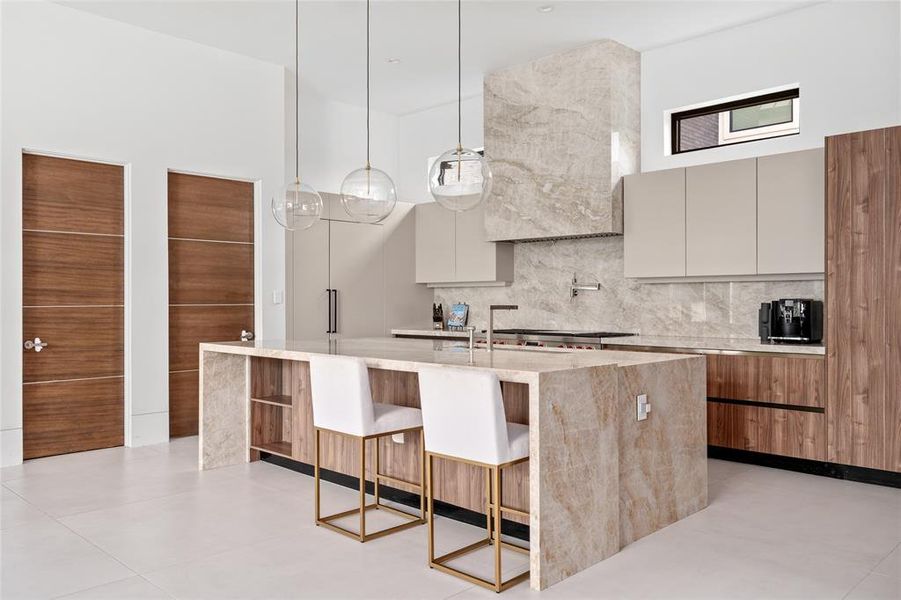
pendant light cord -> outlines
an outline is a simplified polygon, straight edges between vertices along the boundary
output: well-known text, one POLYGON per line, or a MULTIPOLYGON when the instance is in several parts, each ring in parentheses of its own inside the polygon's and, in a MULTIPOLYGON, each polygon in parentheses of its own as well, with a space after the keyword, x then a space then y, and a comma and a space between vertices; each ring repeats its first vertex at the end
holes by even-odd
POLYGON ((458 152, 462 147, 462 82, 461 68, 462 62, 461 58, 462 50, 461 34, 462 28, 461 5, 462 0, 458 0, 458 84, 458 152))
POLYGON ((299 183, 299 166, 300 162, 299 147, 299 0, 295 0, 295 94, 295 182, 299 183))
POLYGON ((366 168, 371 169, 370 156, 370 27, 371 11, 370 0, 367 1, 366 36, 366 168))

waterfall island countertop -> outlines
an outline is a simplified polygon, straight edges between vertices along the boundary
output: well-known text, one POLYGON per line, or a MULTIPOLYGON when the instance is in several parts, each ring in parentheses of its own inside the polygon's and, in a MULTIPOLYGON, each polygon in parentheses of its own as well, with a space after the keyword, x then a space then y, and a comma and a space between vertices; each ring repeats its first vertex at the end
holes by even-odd
MULTIPOLYGON (((424 367, 445 366, 493 370, 501 381, 508 420, 529 425, 530 461, 514 466, 505 478, 505 500, 529 514, 519 522, 529 527, 531 588, 541 590, 617 553, 623 547, 707 506, 706 425, 706 356, 599 350, 516 349, 471 350, 460 341, 387 338, 327 340, 200 343, 200 468, 207 469, 248 462, 271 454, 310 465, 312 433, 308 358, 322 354, 362 357, 369 367, 373 401, 419 407, 417 371, 424 367), (637 417, 637 397, 645 394, 652 409, 642 421, 637 417)), ((484 514, 482 475, 475 466, 466 471, 448 470, 436 493, 442 502, 484 514)), ((386 441, 398 479, 416 480, 418 440, 403 443, 386 441)), ((323 467, 358 478, 359 469, 353 449, 336 443, 323 467)))

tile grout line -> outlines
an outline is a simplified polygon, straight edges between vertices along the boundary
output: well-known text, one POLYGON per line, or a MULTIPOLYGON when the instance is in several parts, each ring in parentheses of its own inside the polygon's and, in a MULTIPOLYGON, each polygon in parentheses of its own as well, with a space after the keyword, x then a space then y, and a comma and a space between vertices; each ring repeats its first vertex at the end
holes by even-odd
POLYGON ((80 534, 40 507, 30 502, 20 494, 3 484, 2 487, 39 512, 52 521, 57 524, 95 548, 103 554, 118 563, 132 574, 123 578, 89 587, 71 591, 59 596, 55 596, 55 598, 60 598, 105 585, 122 581, 138 574, 120 560, 80 534))
POLYGON ((899 542, 886 554, 877 560, 874 565, 864 576, 853 585, 843 597, 844 600, 868 578, 874 574, 883 575, 874 571, 880 564, 900 547, 901 547, 901 542, 899 542))

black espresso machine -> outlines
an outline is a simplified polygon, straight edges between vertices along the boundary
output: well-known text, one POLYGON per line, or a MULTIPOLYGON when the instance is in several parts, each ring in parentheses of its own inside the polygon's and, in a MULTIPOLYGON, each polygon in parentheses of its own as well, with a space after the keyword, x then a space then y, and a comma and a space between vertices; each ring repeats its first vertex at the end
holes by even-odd
POLYGON ((821 301, 809 299, 781 299, 762 303, 759 312, 759 334, 762 343, 781 343, 812 344, 821 342, 823 335, 823 305, 821 301))

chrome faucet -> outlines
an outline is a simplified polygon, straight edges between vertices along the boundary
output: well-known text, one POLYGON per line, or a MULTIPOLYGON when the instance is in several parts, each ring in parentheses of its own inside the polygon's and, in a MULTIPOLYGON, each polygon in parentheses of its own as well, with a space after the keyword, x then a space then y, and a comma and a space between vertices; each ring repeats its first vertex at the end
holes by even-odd
POLYGON ((493 315, 495 310, 518 310, 518 305, 489 305, 489 313, 487 333, 487 351, 492 353, 493 345, 493 315))

